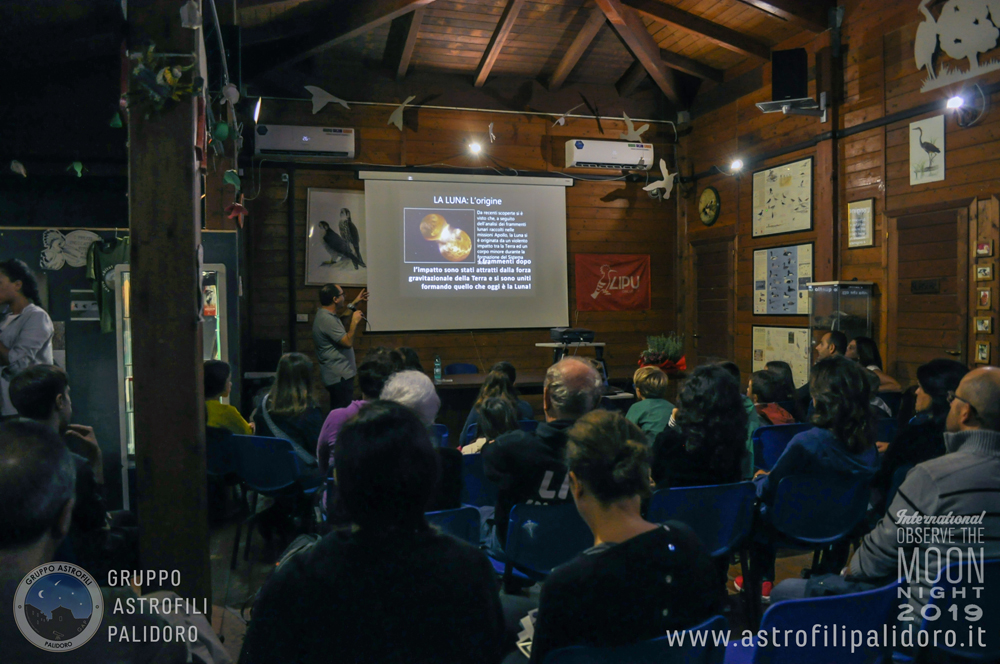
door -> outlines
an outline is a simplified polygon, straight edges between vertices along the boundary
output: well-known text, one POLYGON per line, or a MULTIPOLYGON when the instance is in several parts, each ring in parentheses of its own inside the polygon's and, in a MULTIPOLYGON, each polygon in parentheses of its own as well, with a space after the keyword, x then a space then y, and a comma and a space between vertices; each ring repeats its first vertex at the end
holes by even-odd
POLYGON ((949 210, 904 216, 889 220, 890 251, 889 293, 891 314, 889 341, 890 357, 895 359, 895 367, 888 368, 904 387, 916 383, 916 369, 932 359, 945 358, 967 363, 969 217, 967 207, 949 210))
POLYGON ((695 324, 693 333, 695 354, 699 365, 709 358, 733 359, 734 320, 734 249, 732 240, 722 241, 693 245, 695 284, 695 324))

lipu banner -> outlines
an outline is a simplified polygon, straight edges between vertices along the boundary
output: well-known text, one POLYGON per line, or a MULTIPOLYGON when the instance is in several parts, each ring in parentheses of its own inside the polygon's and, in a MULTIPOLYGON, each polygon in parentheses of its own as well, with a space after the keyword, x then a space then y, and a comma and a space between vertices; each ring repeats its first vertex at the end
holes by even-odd
POLYGON ((614 311, 647 310, 651 308, 650 263, 650 255, 606 254, 575 254, 575 275, 577 311, 614 311))

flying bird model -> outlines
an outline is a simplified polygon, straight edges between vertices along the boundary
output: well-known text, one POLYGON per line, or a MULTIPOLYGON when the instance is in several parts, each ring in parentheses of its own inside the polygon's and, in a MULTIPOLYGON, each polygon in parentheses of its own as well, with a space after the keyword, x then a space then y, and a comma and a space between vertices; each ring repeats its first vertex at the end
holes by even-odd
POLYGON ((347 102, 325 91, 318 87, 308 85, 304 88, 312 94, 312 114, 315 114, 323 108, 329 103, 335 103, 339 104, 349 111, 350 108, 347 102))
POLYGON ((403 114, 406 106, 416 98, 415 96, 410 96, 392 112, 387 123, 388 124, 394 124, 400 132, 403 130, 403 114))
POLYGON ((642 142, 642 134, 649 129, 649 124, 644 124, 637 130, 635 129, 633 121, 623 112, 623 117, 628 131, 626 132, 620 133, 620 138, 629 141, 642 142))
POLYGON ((663 190, 663 194, 655 194, 660 197, 668 199, 673 188, 674 180, 678 173, 669 173, 665 163, 665 160, 661 158, 659 162, 663 178, 643 187, 643 190, 654 193, 659 190, 663 190))

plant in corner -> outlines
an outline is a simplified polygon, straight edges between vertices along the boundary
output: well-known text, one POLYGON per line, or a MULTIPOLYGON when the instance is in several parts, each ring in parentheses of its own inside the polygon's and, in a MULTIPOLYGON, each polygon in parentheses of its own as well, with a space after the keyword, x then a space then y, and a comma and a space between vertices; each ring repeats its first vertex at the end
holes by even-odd
POLYGON ((686 362, 683 353, 683 335, 679 335, 674 331, 667 335, 656 335, 647 337, 647 349, 641 352, 638 366, 657 366, 670 376, 686 369, 686 362))

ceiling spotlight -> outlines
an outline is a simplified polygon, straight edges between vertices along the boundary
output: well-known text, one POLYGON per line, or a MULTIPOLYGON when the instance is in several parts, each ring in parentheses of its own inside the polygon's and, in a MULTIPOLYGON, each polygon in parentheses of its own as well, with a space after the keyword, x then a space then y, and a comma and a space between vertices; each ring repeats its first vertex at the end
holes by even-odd
POLYGON ((471 154, 479 154, 482 150, 482 146, 477 142, 473 142, 468 145, 468 148, 471 154))
POLYGON ((731 163, 730 168, 730 172, 737 172, 742 170, 744 164, 741 159, 736 159, 731 163))
POLYGON ((965 103, 963 97, 959 96, 955 96, 948 99, 947 104, 947 108, 953 110, 962 108, 965 103))
POLYGON ((255 125, 258 121, 262 103, 262 97, 257 100, 254 110, 253 117, 255 125))

